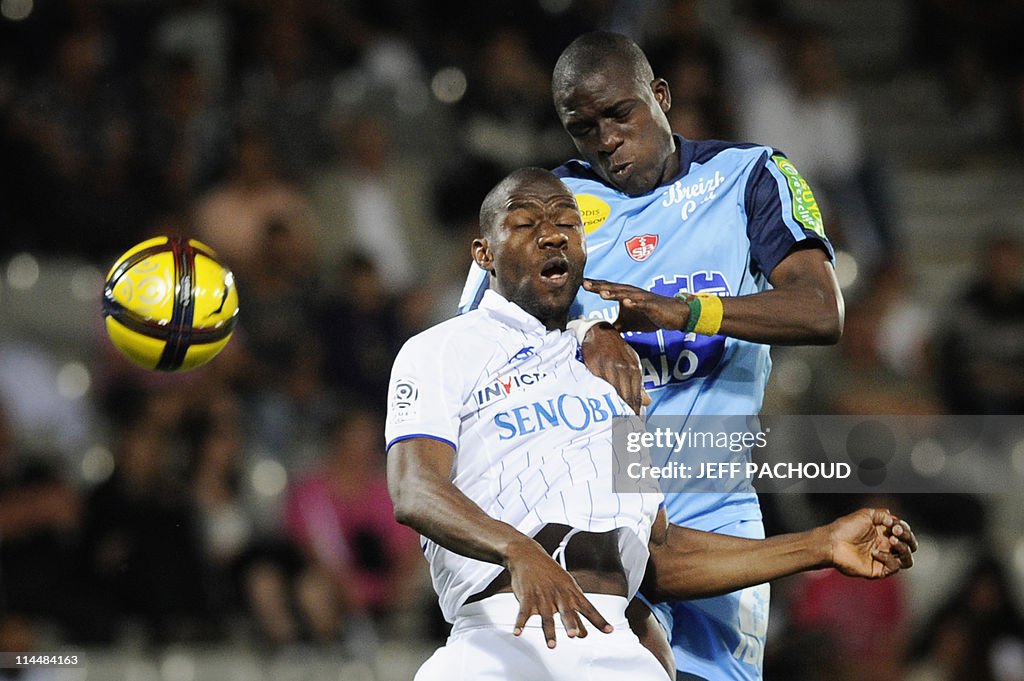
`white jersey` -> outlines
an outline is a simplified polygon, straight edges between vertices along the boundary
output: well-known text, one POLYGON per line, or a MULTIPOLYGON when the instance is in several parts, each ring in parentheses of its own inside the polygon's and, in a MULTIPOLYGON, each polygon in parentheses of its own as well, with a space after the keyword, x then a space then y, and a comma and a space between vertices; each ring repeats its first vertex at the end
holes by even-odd
MULTIPOLYGON (((579 359, 579 346, 573 332, 547 331, 542 322, 489 289, 476 310, 444 322, 408 340, 395 360, 389 388, 386 436, 388 447, 406 438, 427 437, 450 444, 456 451, 452 474, 453 483, 488 514, 532 537, 544 524, 559 523, 590 532, 619 531, 619 547, 631 598, 639 587, 646 566, 651 525, 662 499, 656 483, 642 493, 613 491, 612 417, 633 414, 610 384, 590 373, 579 359)), ((464 557, 425 539, 423 545, 443 614, 451 622, 468 597, 482 590, 502 571, 502 566, 464 557)))

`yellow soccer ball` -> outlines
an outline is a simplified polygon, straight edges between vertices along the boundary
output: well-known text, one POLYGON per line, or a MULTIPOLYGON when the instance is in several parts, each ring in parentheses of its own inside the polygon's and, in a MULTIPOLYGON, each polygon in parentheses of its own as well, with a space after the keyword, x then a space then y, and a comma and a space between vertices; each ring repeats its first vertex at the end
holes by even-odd
POLYGON ((232 272, 220 263, 215 252, 197 240, 161 236, 144 241, 129 249, 114 263, 106 278, 103 301, 103 314, 108 335, 120 352, 133 362, 147 369, 170 372, 189 370, 212 360, 228 343, 235 326, 239 309, 237 290, 232 272))

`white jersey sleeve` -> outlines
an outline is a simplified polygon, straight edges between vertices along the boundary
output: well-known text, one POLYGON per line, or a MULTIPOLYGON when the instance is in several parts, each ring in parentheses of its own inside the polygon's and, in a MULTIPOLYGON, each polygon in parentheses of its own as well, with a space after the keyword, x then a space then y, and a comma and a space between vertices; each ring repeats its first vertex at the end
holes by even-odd
POLYGON ((398 354, 393 365, 388 394, 385 434, 388 450, 395 442, 416 437, 425 437, 445 442, 457 450, 462 414, 469 390, 463 378, 464 359, 453 345, 449 334, 437 332, 444 327, 436 327, 408 340, 398 354))

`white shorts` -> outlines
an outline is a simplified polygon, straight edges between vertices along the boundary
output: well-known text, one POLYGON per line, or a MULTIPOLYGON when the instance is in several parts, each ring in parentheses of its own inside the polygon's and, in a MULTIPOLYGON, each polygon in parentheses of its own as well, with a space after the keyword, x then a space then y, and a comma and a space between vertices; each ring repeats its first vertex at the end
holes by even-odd
POLYGON ((513 593, 501 593, 461 607, 448 640, 419 668, 414 681, 544 681, 548 680, 597 681, 667 681, 667 672, 631 631, 625 616, 627 601, 624 597, 599 594, 587 594, 587 598, 615 629, 606 635, 584 619, 588 635, 584 638, 569 638, 557 613, 555 617, 556 648, 548 649, 538 615, 532 616, 519 637, 512 635, 520 604, 513 593))

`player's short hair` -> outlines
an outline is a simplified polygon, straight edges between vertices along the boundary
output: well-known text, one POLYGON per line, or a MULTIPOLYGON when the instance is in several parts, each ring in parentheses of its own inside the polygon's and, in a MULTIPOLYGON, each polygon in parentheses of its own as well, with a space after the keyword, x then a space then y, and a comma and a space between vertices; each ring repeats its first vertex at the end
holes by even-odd
POLYGON ((510 173, 491 189, 482 201, 479 217, 479 225, 480 235, 485 237, 492 234, 497 225, 502 206, 510 190, 526 181, 550 179, 559 180, 551 171, 538 167, 524 167, 515 170, 510 173))
POLYGON ((581 35, 568 45, 557 60, 552 77, 552 92, 557 93, 567 89, 580 80, 590 74, 607 69, 613 64, 627 67, 637 82, 646 86, 654 80, 653 70, 646 55, 636 42, 622 34, 605 31, 595 31, 581 35))

